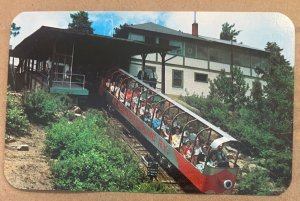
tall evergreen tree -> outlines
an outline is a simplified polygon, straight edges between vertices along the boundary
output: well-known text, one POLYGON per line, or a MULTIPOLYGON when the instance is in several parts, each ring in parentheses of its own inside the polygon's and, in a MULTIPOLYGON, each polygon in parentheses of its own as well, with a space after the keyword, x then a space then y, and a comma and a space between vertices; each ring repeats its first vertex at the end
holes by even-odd
POLYGON ((217 78, 212 81, 210 81, 210 91, 209 98, 216 98, 227 104, 229 104, 231 111, 235 111, 242 107, 242 106, 246 104, 248 98, 246 97, 246 93, 249 88, 248 83, 247 85, 245 81, 242 72, 239 67, 234 67, 232 73, 231 78, 226 76, 225 70, 221 70, 220 74, 217 77, 217 78))
POLYGON ((222 30, 220 34, 220 39, 225 40, 231 41, 231 40, 235 42, 236 42, 236 36, 238 36, 241 31, 242 30, 238 30, 234 29, 235 24, 230 25, 227 21, 226 23, 222 24, 222 30))
POLYGON ((120 38, 124 37, 128 37, 126 36, 125 36, 123 32, 122 33, 123 28, 129 26, 133 24, 128 25, 130 24, 125 23, 124 24, 119 26, 120 27, 116 27, 114 28, 114 32, 113 36, 116 37, 120 38))
POLYGON ((93 28, 91 26, 92 22, 90 21, 89 20, 88 13, 84 11, 79 11, 79 12, 71 14, 70 15, 71 19, 72 17, 72 22, 68 24, 68 29, 71 30, 78 32, 84 33, 93 34, 94 32, 93 28))
POLYGON ((292 134, 293 110, 293 92, 294 84, 293 69, 288 62, 281 53, 282 49, 274 42, 268 42, 265 49, 270 52, 270 55, 267 68, 262 70, 263 78, 266 82, 266 86, 264 88, 264 92, 266 95, 266 106, 270 112, 269 116, 270 128, 274 133, 281 134, 287 133, 292 134))
POLYGON ((264 101, 263 90, 261 82, 259 79, 255 79, 255 80, 252 85, 251 94, 251 103, 256 110, 261 111, 263 107, 264 101))
POLYGON ((14 23, 11 24, 10 35, 16 37, 18 35, 21 28, 22 27, 18 26, 14 23))

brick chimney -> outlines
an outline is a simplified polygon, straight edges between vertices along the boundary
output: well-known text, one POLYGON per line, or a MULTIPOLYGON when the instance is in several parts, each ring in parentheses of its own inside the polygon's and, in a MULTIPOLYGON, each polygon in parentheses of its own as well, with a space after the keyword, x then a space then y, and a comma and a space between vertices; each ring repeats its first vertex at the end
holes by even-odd
POLYGON ((198 37, 198 23, 196 21, 196 12, 194 12, 194 23, 192 25, 192 35, 198 37))
POLYGON ((194 22, 192 25, 192 34, 193 36, 197 36, 198 38, 198 23, 194 22))

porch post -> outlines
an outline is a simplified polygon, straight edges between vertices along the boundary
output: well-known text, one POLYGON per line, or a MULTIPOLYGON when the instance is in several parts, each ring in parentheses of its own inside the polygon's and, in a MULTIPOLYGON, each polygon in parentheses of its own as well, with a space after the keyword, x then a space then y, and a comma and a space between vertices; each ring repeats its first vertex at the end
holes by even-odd
POLYGON ((162 52, 160 53, 162 60, 162 64, 161 73, 162 77, 161 88, 161 93, 164 94, 165 94, 165 60, 166 52, 162 52))

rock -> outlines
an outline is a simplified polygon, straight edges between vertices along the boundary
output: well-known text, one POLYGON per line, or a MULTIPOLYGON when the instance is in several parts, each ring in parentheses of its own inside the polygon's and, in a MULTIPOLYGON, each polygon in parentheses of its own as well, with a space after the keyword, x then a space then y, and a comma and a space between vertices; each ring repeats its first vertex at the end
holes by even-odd
POLYGON ((74 106, 73 109, 72 109, 75 114, 82 114, 82 110, 77 106, 74 106))
POLYGON ((235 155, 238 151, 235 149, 229 146, 225 146, 226 151, 230 153, 235 153, 235 155))
POLYGON ((18 151, 29 151, 29 146, 25 144, 21 144, 23 145, 19 145, 17 148, 18 151))
POLYGON ((78 113, 77 113, 73 114, 77 117, 81 117, 83 115, 78 113))
POLYGON ((9 143, 14 142, 16 141, 14 137, 7 135, 9 136, 5 137, 5 143, 9 143))

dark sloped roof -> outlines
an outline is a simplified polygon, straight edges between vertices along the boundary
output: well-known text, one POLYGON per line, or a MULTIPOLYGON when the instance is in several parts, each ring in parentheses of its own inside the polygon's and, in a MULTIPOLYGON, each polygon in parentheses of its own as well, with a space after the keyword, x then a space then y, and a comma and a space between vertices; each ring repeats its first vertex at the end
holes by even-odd
MULTIPOLYGON (((201 41, 212 42, 227 45, 231 45, 231 42, 231 41, 224 40, 212 38, 211 37, 199 36, 195 36, 191 34, 186 33, 169 28, 150 22, 147 23, 127 26, 129 27, 128 28, 141 30, 154 32, 171 35, 179 37, 182 37, 190 39, 199 40, 201 41)), ((234 42, 232 44, 233 45, 241 48, 245 48, 257 51, 266 52, 264 53, 268 52, 262 49, 256 48, 246 45, 234 42)))
POLYGON ((81 33, 72 31, 67 29, 62 29, 50 27, 43 26, 26 38, 19 44, 15 47, 13 51, 14 55, 20 57, 43 58, 47 56, 51 55, 52 51, 53 44, 57 41, 62 41, 70 44, 75 43, 75 47, 78 49, 82 49, 82 53, 85 53, 87 51, 91 53, 97 53, 98 55, 109 54, 118 57, 118 55, 123 56, 125 55, 129 57, 135 55, 146 53, 151 53, 171 50, 171 46, 163 47, 156 45, 142 43, 120 38, 116 38, 112 37, 94 34, 81 33))

